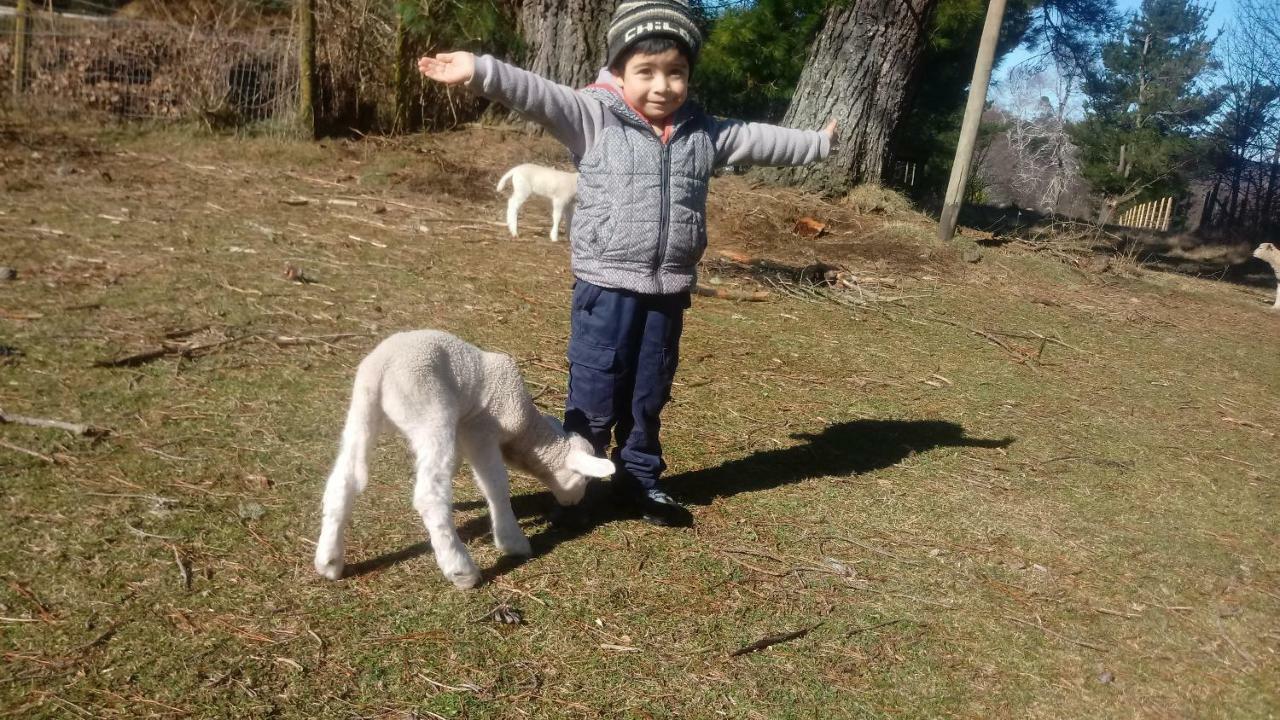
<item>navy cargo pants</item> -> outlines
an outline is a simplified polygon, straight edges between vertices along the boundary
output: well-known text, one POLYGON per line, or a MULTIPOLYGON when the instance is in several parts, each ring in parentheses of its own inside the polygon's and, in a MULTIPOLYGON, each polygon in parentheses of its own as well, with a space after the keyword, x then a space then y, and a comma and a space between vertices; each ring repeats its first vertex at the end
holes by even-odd
POLYGON ((648 295, 597 286, 578 279, 574 283, 568 356, 570 371, 564 427, 589 439, 601 457, 609 444, 611 430, 616 442, 610 457, 618 469, 613 481, 628 489, 652 489, 665 468, 659 438, 661 409, 668 402, 677 365, 684 311, 690 306, 690 294, 648 295))

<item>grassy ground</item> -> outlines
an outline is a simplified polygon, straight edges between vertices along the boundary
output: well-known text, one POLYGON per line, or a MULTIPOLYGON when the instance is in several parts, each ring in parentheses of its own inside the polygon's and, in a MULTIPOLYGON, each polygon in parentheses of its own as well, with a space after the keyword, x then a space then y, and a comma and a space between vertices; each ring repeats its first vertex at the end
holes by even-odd
MULTIPOLYGON (((19 275, 0 284, 0 343, 22 354, 0 355, 0 406, 5 412, 88 423, 112 431, 99 440, 14 424, 0 426, 0 653, 0 714, 18 717, 981 717, 1275 717, 1280 706, 1280 577, 1277 480, 1280 421, 1280 323, 1262 290, 1156 273, 1118 262, 1100 274, 1015 245, 986 249, 976 265, 931 244, 928 220, 895 208, 830 203, 725 177, 713 189, 713 247, 783 261, 825 260, 897 284, 860 308, 778 294, 756 304, 698 297, 688 317, 676 398, 665 415, 670 488, 695 510, 693 530, 654 529, 597 504, 594 526, 568 533, 546 526, 548 499, 530 479, 516 478, 514 502, 537 553, 525 563, 499 562, 473 485, 459 481, 458 522, 488 580, 477 592, 458 593, 439 575, 409 501, 409 459, 399 439, 383 441, 348 543, 353 575, 334 584, 310 569, 322 481, 332 461, 355 363, 383 336, 401 328, 438 327, 519 358, 539 403, 554 411, 563 401, 569 277, 566 246, 547 243, 545 209, 526 205, 524 240, 506 239, 493 182, 511 163, 562 159, 553 145, 497 130, 474 130, 400 144, 330 142, 323 145, 40 126, 0 119, 0 261, 19 275), (165 346, 188 351, 121 368, 91 364, 165 346), (787 232, 800 213, 828 222, 829 235, 803 240, 787 232), (809 628, 807 635, 740 657, 729 653, 764 637, 809 628), (524 624, 504 625, 482 619, 503 602, 519 610, 524 624), (311 283, 284 280, 286 264, 301 270, 311 283)), ((712 264, 705 279, 750 286, 712 264)))

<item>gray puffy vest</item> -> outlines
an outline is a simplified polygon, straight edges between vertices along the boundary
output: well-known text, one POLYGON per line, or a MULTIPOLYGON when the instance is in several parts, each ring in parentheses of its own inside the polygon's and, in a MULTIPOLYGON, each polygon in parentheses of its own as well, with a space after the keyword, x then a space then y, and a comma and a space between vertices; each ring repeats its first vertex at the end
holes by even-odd
POLYGON ((617 122, 606 123, 595 142, 578 161, 580 176, 571 234, 574 275, 593 284, 651 294, 666 294, 690 291, 695 281, 696 267, 706 248, 706 204, 709 182, 716 159, 716 148, 703 113, 690 103, 678 110, 669 141, 664 144, 645 121, 614 92, 592 87, 583 92, 605 104, 617 122))

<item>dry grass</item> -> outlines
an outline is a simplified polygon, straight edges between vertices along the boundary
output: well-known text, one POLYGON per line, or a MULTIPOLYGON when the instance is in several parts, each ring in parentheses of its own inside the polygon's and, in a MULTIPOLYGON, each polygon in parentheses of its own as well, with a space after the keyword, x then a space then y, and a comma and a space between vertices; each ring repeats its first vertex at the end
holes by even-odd
MULTIPOLYGON (((693 531, 661 530, 624 518, 599 499, 591 528, 556 533, 541 519, 548 500, 528 479, 516 480, 516 507, 538 554, 523 564, 498 563, 475 489, 459 483, 459 522, 489 581, 476 593, 457 593, 438 575, 408 501, 409 465, 399 442, 383 443, 348 549, 359 574, 334 584, 309 569, 322 480, 331 461, 354 364, 383 334, 432 325, 517 356, 540 403, 553 410, 563 401, 569 277, 565 244, 506 240, 495 179, 516 161, 559 157, 550 143, 479 128, 398 143, 282 144, 276 141, 46 128, 0 119, 0 262, 19 271, 0 287, 0 346, 2 409, 111 428, 100 440, 29 426, 0 426, 5 512, 0 515, 1 712, 17 717, 949 717, 1269 717, 1278 703, 1277 433, 1280 429, 1280 330, 1263 291, 1173 276, 1099 273, 1016 247, 988 248, 976 266, 930 244, 924 218, 874 215, 728 177, 713 190, 713 246, 798 265, 820 259, 895 282, 904 299, 855 309, 782 297, 761 304, 699 299, 689 315, 675 400, 665 416, 670 488, 695 510, 693 531), (176 352, 133 367, 93 368, 90 363, 165 346, 176 352), (737 658, 729 653, 763 637, 810 627, 806 636, 737 658), (798 213, 827 222, 830 234, 806 241, 788 233, 798 213), (520 609, 524 625, 476 622, 501 602, 520 609), (315 282, 299 285, 280 276, 289 263, 315 282)), ((531 202, 520 226, 540 238, 548 221, 531 202)))

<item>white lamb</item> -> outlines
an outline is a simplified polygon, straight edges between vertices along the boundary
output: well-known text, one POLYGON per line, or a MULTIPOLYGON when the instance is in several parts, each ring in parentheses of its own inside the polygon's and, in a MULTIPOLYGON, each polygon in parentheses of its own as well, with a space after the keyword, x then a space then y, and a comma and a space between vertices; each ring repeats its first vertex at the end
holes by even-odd
POLYGON ((341 578, 344 566, 344 533, 349 521, 352 503, 368 482, 367 462, 385 417, 407 436, 417 459, 413 504, 425 523, 437 563, 446 577, 462 590, 476 586, 481 575, 452 522, 452 480, 461 459, 466 459, 488 504, 495 545, 504 555, 529 555, 531 546, 516 520, 511 504, 506 461, 539 479, 562 505, 574 505, 583 498, 588 477, 605 477, 615 472, 612 462, 594 456, 588 440, 565 432, 558 420, 540 414, 525 387, 515 360, 504 354, 485 352, 443 331, 423 330, 394 334, 381 343, 359 364, 338 457, 324 491, 322 527, 315 554, 315 570, 329 579, 341 578))
POLYGON ((1270 242, 1260 244, 1253 253, 1253 256, 1262 260, 1270 265, 1277 278, 1278 283, 1276 299, 1272 309, 1280 312, 1280 249, 1278 249, 1270 242))
POLYGON ((518 210, 529 197, 535 194, 550 199, 552 203, 553 221, 549 239, 554 242, 558 240, 558 229, 562 218, 567 210, 570 217, 572 216, 572 204, 576 196, 578 175, 533 164, 523 164, 512 168, 501 178, 497 186, 499 192, 503 191, 509 179, 512 185, 512 194, 508 200, 507 217, 507 225, 513 238, 517 237, 517 218, 518 210))

